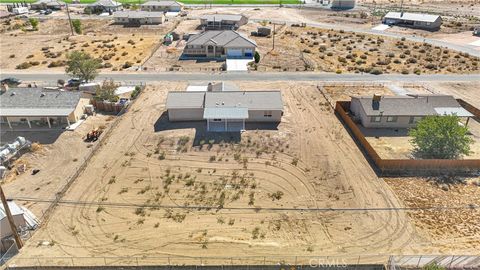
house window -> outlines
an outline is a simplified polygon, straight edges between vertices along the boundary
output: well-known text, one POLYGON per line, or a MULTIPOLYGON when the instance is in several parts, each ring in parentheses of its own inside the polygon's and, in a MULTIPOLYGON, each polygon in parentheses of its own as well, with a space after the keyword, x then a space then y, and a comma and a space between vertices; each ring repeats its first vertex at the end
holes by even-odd
POLYGON ((272 117, 272 111, 264 111, 264 117, 272 117))
POLYGON ((372 116, 371 118, 371 122, 375 122, 376 123, 381 122, 381 116, 372 116))
POLYGON ((397 122, 398 118, 397 116, 388 116, 387 118, 387 122, 397 122))
POLYGON ((409 122, 409 124, 415 124, 421 120, 423 119, 423 117, 415 116, 411 116, 409 122))

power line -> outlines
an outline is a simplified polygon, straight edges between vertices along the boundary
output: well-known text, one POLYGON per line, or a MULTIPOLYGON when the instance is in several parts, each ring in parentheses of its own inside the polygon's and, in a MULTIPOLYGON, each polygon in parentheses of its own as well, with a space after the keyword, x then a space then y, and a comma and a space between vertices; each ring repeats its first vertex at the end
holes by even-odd
POLYGON ((256 211, 276 211, 280 212, 284 211, 307 212, 353 212, 376 211, 444 211, 467 210, 476 210, 480 209, 480 205, 476 205, 444 206, 409 207, 384 207, 362 208, 304 208, 282 207, 223 207, 199 205, 172 205, 150 204, 120 203, 122 202, 97 202, 87 201, 65 200, 46 199, 27 197, 14 197, 9 199, 26 202, 47 203, 51 203, 55 202, 59 204, 68 205, 100 206, 120 208, 140 208, 138 207, 149 208, 176 209, 193 210, 209 210, 216 209, 233 210, 256 211))

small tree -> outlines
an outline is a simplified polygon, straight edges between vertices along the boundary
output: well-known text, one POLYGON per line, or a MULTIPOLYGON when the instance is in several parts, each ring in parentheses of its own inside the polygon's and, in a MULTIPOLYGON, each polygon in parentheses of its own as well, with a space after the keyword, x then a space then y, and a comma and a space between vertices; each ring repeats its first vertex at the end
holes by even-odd
POLYGON ((32 28, 34 31, 38 31, 38 27, 39 23, 38 19, 34 18, 29 18, 29 23, 31 24, 32 28))
POLYGON ((420 157, 424 158, 441 159, 456 159, 463 155, 468 155, 470 152, 470 145, 473 141, 468 135, 468 128, 464 127, 459 124, 459 117, 453 115, 449 116, 429 116, 418 122, 416 128, 411 129, 409 133, 412 138, 411 141, 414 147, 415 154, 420 157))
POLYGON ((97 86, 96 92, 95 95, 95 99, 103 101, 103 100, 107 100, 112 102, 116 102, 119 98, 115 94, 115 90, 119 87, 115 84, 113 80, 105 80, 102 84, 101 86, 97 86))
POLYGON ((101 60, 92 58, 89 54, 81 51, 74 51, 67 55, 66 73, 74 77, 78 77, 78 78, 86 81, 87 82, 93 80, 98 74, 98 69, 101 68, 101 60))
POLYGON ((259 63, 260 59, 260 55, 257 50, 256 52, 255 50, 254 59, 255 63, 259 63))
POLYGON ((78 19, 74 19, 76 20, 72 20, 72 25, 74 29, 75 33, 80 34, 82 34, 82 28, 81 21, 78 19))

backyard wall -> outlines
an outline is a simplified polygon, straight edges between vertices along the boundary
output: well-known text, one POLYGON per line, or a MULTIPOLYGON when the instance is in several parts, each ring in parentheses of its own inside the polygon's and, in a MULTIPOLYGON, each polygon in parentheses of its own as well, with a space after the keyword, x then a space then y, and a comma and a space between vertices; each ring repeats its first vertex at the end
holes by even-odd
MULTIPOLYGON (((421 175, 439 175, 443 174, 470 175, 480 173, 480 159, 460 160, 430 159, 420 160, 422 159, 382 159, 377 153, 367 140, 357 125, 347 113, 350 107, 350 102, 346 101, 338 101, 335 107, 335 111, 348 129, 355 140, 360 146, 367 157, 380 175, 385 176, 421 175)), ((460 99, 457 101, 467 110, 480 119, 480 110, 460 99)))

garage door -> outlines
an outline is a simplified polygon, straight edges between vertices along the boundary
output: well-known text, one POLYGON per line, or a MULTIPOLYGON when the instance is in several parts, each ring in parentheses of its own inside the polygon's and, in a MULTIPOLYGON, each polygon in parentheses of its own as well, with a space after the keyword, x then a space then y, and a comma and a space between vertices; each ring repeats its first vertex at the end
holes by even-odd
POLYGON ((242 50, 240 49, 229 49, 227 52, 227 57, 241 57, 242 55, 242 50))

